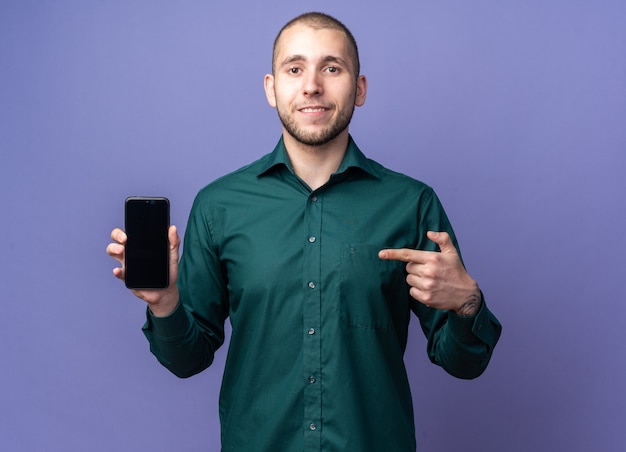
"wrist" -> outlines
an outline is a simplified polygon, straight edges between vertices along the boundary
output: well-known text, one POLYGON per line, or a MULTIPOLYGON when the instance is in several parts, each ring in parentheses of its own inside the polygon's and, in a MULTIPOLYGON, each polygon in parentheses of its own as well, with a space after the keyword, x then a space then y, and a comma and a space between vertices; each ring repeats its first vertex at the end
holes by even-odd
POLYGON ((473 287, 470 291, 468 295, 464 298, 462 303, 459 308, 455 310, 456 314, 461 317, 472 317, 476 315, 480 309, 482 302, 482 295, 480 290, 476 282, 473 282, 473 287))
POLYGON ((156 317, 166 317, 172 314, 176 309, 179 303, 179 296, 177 286, 171 290, 168 289, 164 297, 157 301, 148 304, 150 310, 152 314, 156 317))

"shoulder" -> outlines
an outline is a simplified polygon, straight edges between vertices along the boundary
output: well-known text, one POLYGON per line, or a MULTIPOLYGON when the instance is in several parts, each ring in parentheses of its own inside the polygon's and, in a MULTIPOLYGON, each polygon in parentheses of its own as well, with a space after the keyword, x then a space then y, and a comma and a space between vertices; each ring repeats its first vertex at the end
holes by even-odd
POLYGON ((250 190, 255 186, 259 175, 266 166, 272 154, 267 154, 255 161, 220 177, 209 183, 200 189, 196 197, 196 202, 220 199, 228 199, 238 192, 250 190))
POLYGON ((434 194, 434 191, 432 187, 426 183, 409 175, 388 168, 376 161, 368 158, 368 163, 372 172, 378 179, 383 186, 388 189, 406 190, 413 193, 428 194, 434 194))

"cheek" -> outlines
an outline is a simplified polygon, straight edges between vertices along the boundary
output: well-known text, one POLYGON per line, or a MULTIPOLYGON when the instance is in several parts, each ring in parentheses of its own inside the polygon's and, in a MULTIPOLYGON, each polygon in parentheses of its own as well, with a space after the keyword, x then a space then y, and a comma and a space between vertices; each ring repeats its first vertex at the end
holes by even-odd
POLYGON ((343 105, 346 109, 354 107, 357 99, 356 95, 356 91, 354 85, 350 84, 345 84, 347 85, 341 87, 336 93, 335 99, 340 99, 343 105))
POLYGON ((298 91, 298 87, 296 86, 296 82, 285 77, 278 75, 272 81, 266 88, 268 99, 274 108, 280 106, 284 107, 292 103, 294 98, 298 91))
POLYGON ((274 108, 284 111, 288 106, 289 104, 288 99, 285 94, 284 91, 279 90, 275 90, 274 93, 274 108))

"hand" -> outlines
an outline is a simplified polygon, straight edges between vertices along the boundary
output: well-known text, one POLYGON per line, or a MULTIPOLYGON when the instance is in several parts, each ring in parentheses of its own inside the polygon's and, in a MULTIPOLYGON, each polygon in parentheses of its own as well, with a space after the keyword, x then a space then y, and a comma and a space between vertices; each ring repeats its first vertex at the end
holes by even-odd
MULTIPOLYGON (((169 226, 168 234, 170 257, 170 283, 168 288, 164 289, 145 289, 139 290, 135 289, 131 290, 134 295, 147 302, 153 314, 157 316, 166 316, 173 312, 177 305, 179 300, 179 295, 177 285, 178 266, 180 239, 178 235, 176 226, 169 226)), ((125 277, 124 259, 125 245, 127 238, 125 232, 116 227, 111 234, 111 238, 115 241, 108 245, 106 249, 107 253, 117 261, 122 266, 113 269, 113 273, 115 277, 123 281, 125 277)))
POLYGON ((379 252, 379 258, 386 260, 395 260, 406 262, 407 282, 410 286, 410 295, 415 299, 425 305, 436 309, 451 310, 462 316, 474 316, 480 307, 481 295, 477 284, 467 273, 453 244, 448 233, 428 231, 427 237, 439 245, 441 252, 436 252, 408 249, 384 249, 379 252))

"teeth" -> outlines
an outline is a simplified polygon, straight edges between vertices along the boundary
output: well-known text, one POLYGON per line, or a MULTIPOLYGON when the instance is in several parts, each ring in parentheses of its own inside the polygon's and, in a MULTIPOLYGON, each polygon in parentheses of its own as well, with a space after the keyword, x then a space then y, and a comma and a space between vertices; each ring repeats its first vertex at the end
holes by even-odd
POLYGON ((324 111, 326 109, 322 108, 305 108, 300 111, 305 112, 309 112, 311 113, 324 111))

